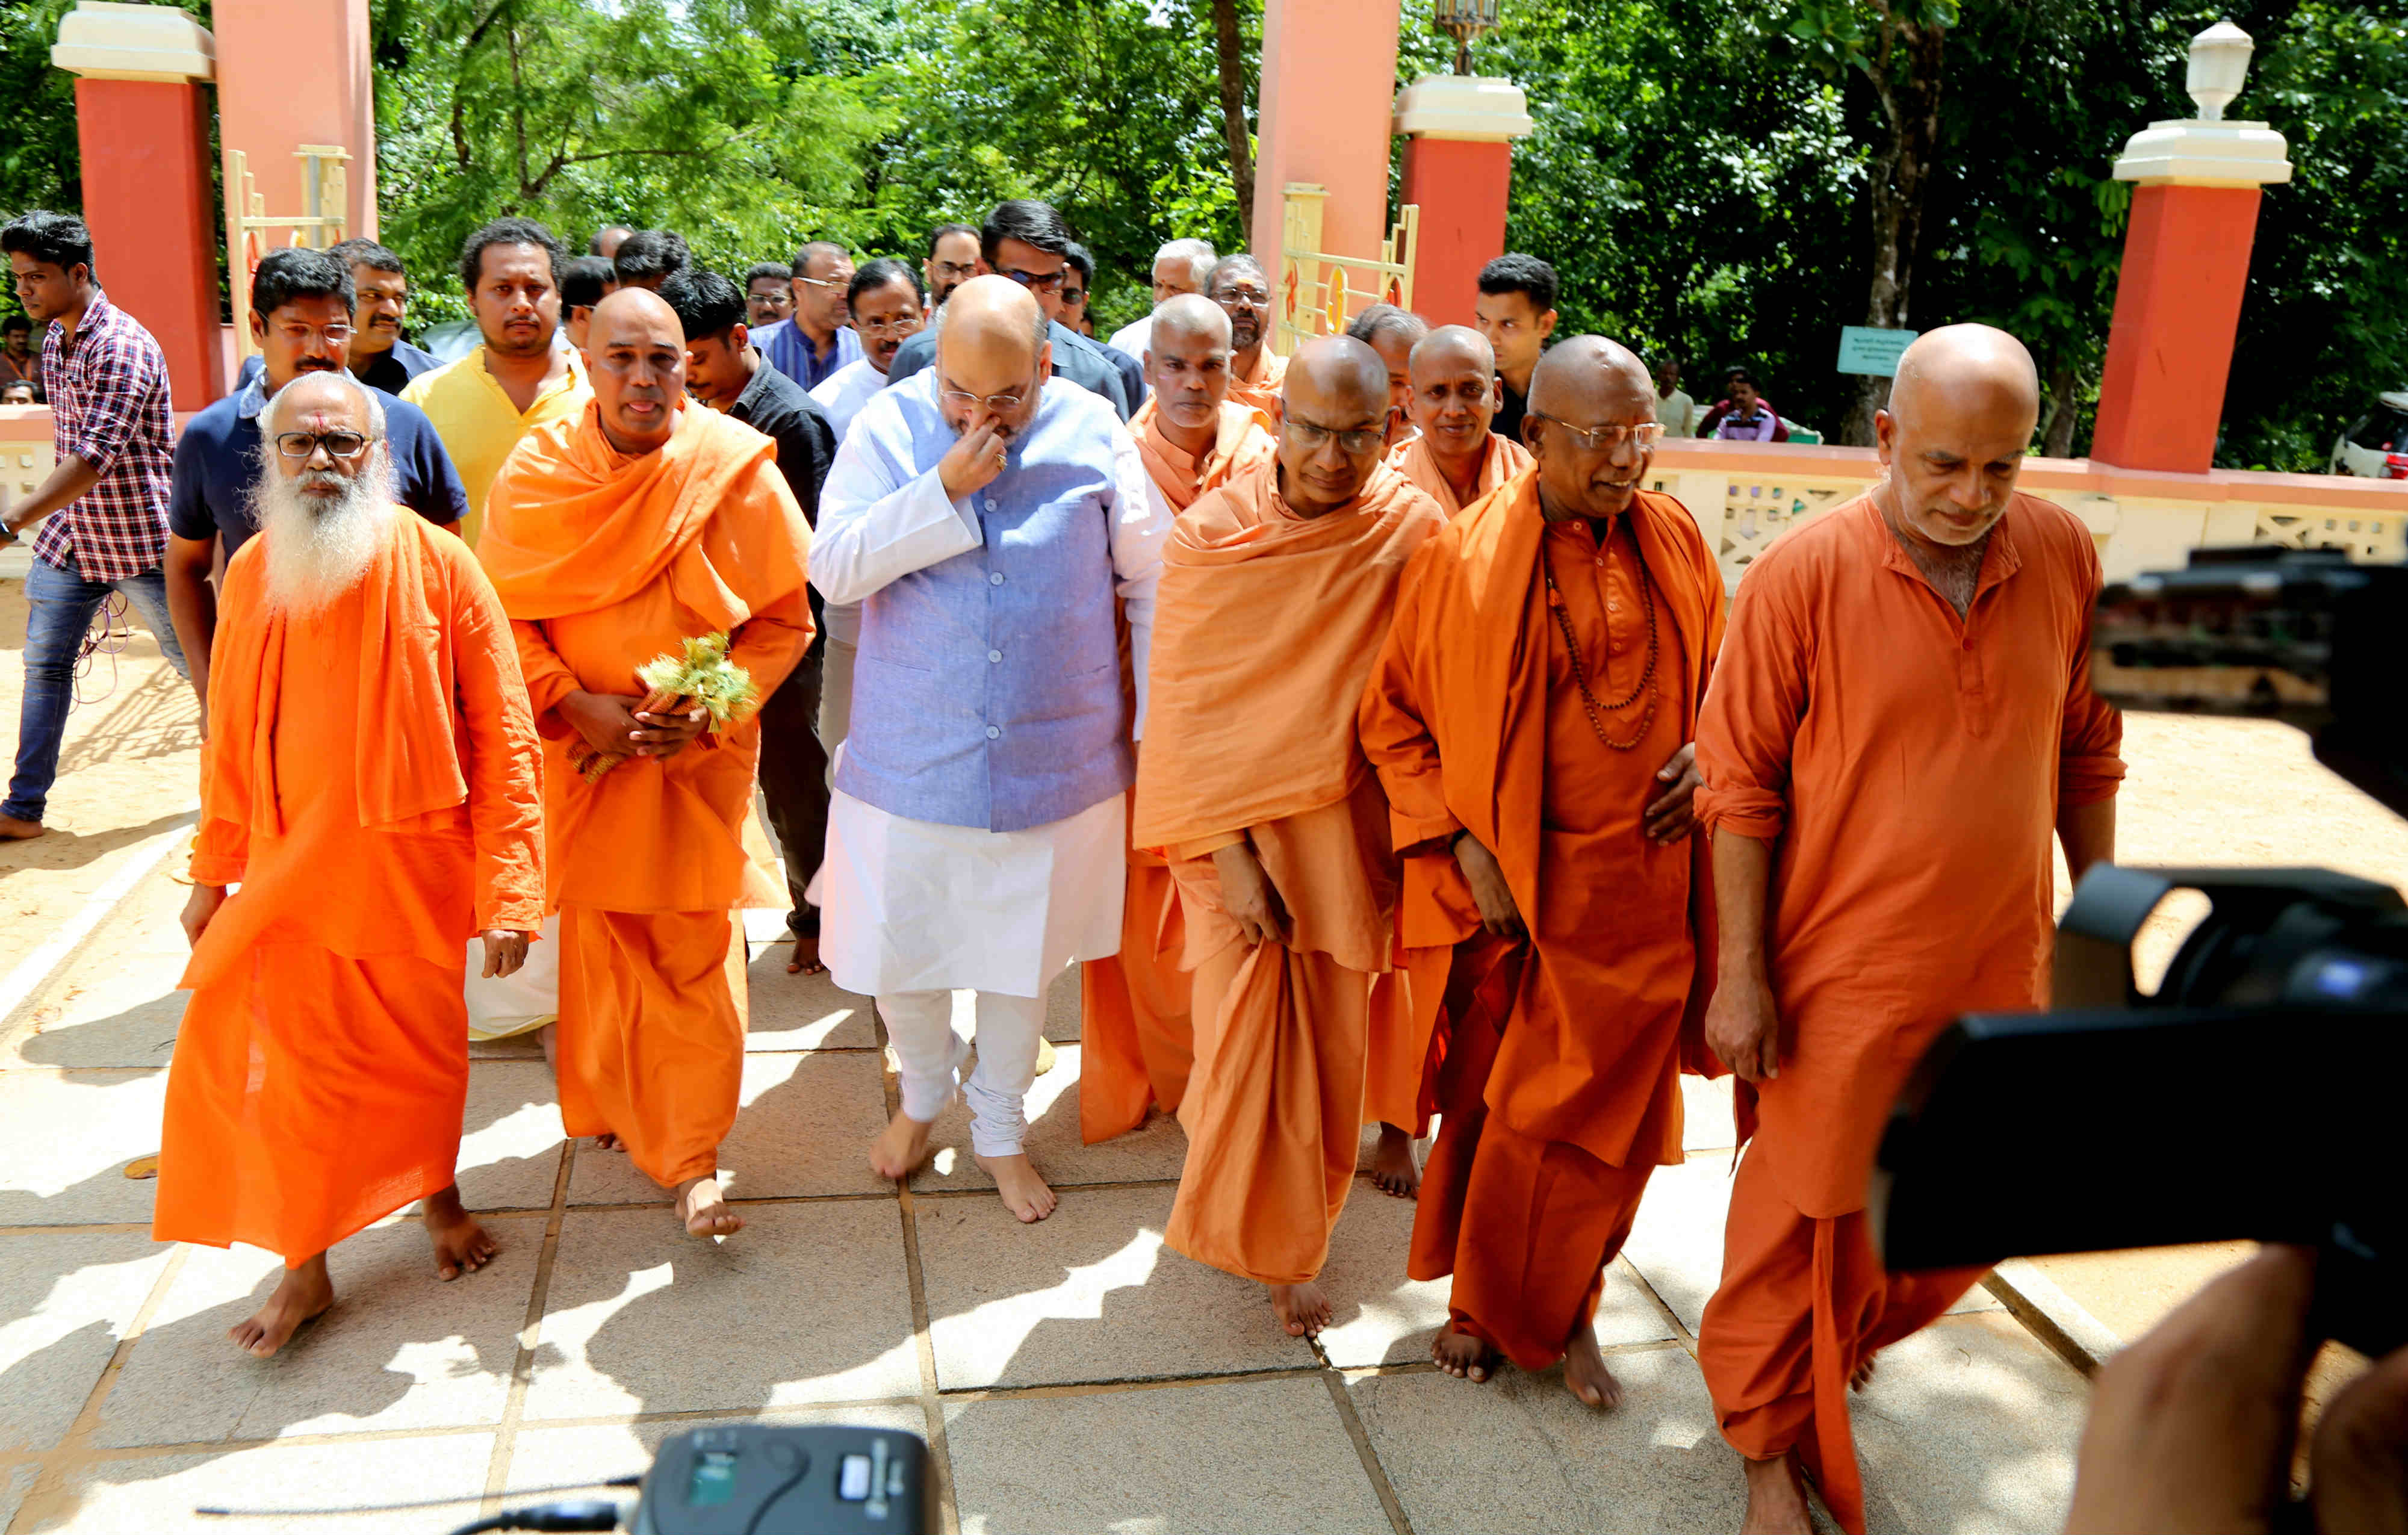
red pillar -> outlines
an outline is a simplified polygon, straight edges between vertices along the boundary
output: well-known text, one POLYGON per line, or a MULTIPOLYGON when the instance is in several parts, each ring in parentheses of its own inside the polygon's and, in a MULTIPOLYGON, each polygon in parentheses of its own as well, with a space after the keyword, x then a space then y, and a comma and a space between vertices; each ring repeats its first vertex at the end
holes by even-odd
POLYGON ((141 323, 157 339, 166 358, 175 407, 180 411, 197 410, 223 394, 215 235, 208 150, 208 106, 202 87, 214 78, 214 39, 188 13, 166 6, 85 3, 63 18, 51 63, 79 76, 76 97, 85 221, 93 236, 96 276, 112 302, 141 323))
POLYGON ((196 410, 225 393, 222 372, 215 231, 207 176, 208 144, 203 93, 196 84, 85 78, 77 80, 76 93, 85 221, 92 233, 98 278, 112 302, 141 322, 157 339, 165 355, 177 409, 196 410))
POLYGON ((1395 132, 1407 136, 1399 200, 1421 208, 1412 308, 1433 324, 1472 323, 1478 272, 1488 261, 1503 252, 1511 184, 1511 138, 1531 131, 1524 95, 1511 81, 1488 77, 1426 76, 1399 93, 1394 122, 1395 132))

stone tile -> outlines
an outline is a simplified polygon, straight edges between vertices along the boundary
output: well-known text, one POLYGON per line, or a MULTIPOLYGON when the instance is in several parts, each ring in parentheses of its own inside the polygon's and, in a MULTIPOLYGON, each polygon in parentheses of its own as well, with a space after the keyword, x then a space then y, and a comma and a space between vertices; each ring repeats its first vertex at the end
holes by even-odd
POLYGON ((1875 1379, 1852 1408, 1854 1432, 1866 1472, 1868 1529, 1875 1535, 2012 1535, 2061 1528, 2072 1486, 2076 1452, 2090 1397, 2086 1381, 2008 1315, 1950 1317, 1884 1351, 1875 1379))
POLYGON ((872 1000, 840 990, 828 974, 789 975, 784 968, 791 958, 792 941, 758 945, 748 967, 748 1051, 777 1051, 877 1048, 872 1000))
POLYGON ((1684 1101, 1684 1146, 1686 1151, 1728 1150, 1737 1144, 1733 1097, 1733 1076, 1710 1080, 1684 1073, 1678 1079, 1684 1101))
POLYGON ((194 1528, 195 1505, 252 1509, 355 1507, 459 1495, 464 1501, 443 1507, 328 1517, 247 1519, 223 1523, 249 1535, 442 1535, 475 1518, 492 1455, 493 1436, 488 1433, 253 1447, 222 1454, 168 1456, 93 1462, 69 1478, 67 1506, 36 1521, 36 1531, 94 1535, 194 1528))
POLYGON ((175 987, 183 968, 181 961, 111 954, 105 959, 90 954, 78 961, 76 970, 33 1014, 31 1025, 10 1040, 0 1065, 64 1068, 159 1068, 167 1064, 189 997, 175 987))
MULTIPOLYGON (((706 1427, 711 1420, 682 1417, 647 1420, 624 1425, 523 1427, 513 1440, 505 1485, 526 1487, 566 1485, 583 1477, 610 1478, 647 1470, 662 1442, 676 1434, 706 1427)), ((925 1439, 928 1420, 918 1403, 875 1403, 778 1410, 743 1415, 727 1421, 795 1425, 853 1426, 901 1430, 925 1439)))
MULTIPOLYGON (((1702 1310, 1720 1282, 1726 1220, 1732 1184, 1729 1152, 1692 1152, 1684 1164, 1656 1169, 1624 1253, 1694 1335, 1702 1324, 1702 1310)), ((1951 1310, 1951 1314, 2004 1310, 2001 1301, 1977 1284, 1951 1310)))
POLYGON ((27 1495, 31 1491, 39 1470, 38 1465, 27 1463, 12 1467, 0 1476, 0 1529, 8 1528, 27 1495))
MULTIPOLYGON (((745 1056, 738 1116, 719 1155, 729 1196, 741 1198, 880 1193, 893 1186, 871 1171, 867 1149, 886 1122, 880 1055, 871 1052, 753 1054, 745 1056)), ((664 1203, 671 1197, 623 1155, 597 1150, 589 1140, 580 1146, 567 1196, 572 1205, 664 1203)))
MULTIPOLYGON (((1412 1281, 1405 1273, 1416 1202, 1386 1197, 1359 1177, 1336 1229, 1321 1282, 1333 1305, 1336 1321, 1320 1338, 1329 1362, 1341 1370, 1427 1361, 1431 1341, 1447 1319, 1452 1280, 1412 1281)), ((1625 1271, 1610 1273, 1597 1318, 1599 1339, 1608 1346, 1671 1339, 1673 1331, 1625 1271)))
POLYGON ((154 1182, 123 1178, 122 1170, 127 1160, 157 1151, 166 1073, 0 1071, 0 1226, 149 1222, 154 1182))
POLYGON ((485 1061, 472 1064, 457 1170, 462 1198, 472 1211, 549 1209, 566 1140, 558 1106, 556 1086, 550 1069, 538 1061, 485 1061))
POLYGON ((1626 1389, 1625 1405, 1600 1413, 1582 1404, 1563 1386, 1559 1369, 1530 1376, 1509 1370, 1478 1386, 1431 1370, 1359 1378, 1347 1386, 1374 1449, 1414 1528, 1421 1530, 1531 1531, 1557 1535, 1736 1528, 1746 1504, 1741 1464, 1717 1433, 1713 1406, 1692 1358, 1676 1345, 1610 1354, 1609 1362, 1626 1389))
POLYGON ((533 1061, 541 1062, 545 1058, 538 1030, 492 1040, 469 1040, 468 1054, 472 1062, 487 1060, 533 1061))
POLYGON ((1174 1192, 1160 1186, 1067 1190, 1051 1218, 1025 1227, 996 1198, 976 1196, 920 1201, 916 1208, 923 1276, 940 1389, 1141 1379, 1312 1366, 1310 1346, 1280 1329, 1261 1286, 1182 1257, 1161 1243, 1174 1192))
POLYGON ((718 1244, 687 1237, 663 1208, 569 1212, 565 1218, 525 1406, 531 1418, 586 1417, 641 1412, 740 1411, 819 1402, 912 1396, 921 1388, 901 1231, 895 1204, 885 1199, 749 1207, 744 1230, 718 1244))
POLYGON ((491 1425, 501 1416, 541 1245, 542 1221, 518 1217, 491 1223, 502 1251, 488 1268, 447 1284, 434 1277, 425 1237, 410 1221, 375 1227, 334 1247, 329 1261, 337 1304, 270 1359, 242 1355, 224 1335, 267 1298, 283 1273, 279 1258, 253 1249, 187 1247, 184 1264, 109 1393, 94 1440, 108 1447, 259 1439, 369 1429, 434 1429, 491 1425))
POLYGON ((19 1233, 0 1239, 0 1452, 44 1450, 54 1444, 72 1424, 125 1331, 168 1261, 172 1249, 137 1233, 59 1232, 19 1233))
MULTIPOLYGON (((1081 1142, 1078 1077, 1082 1063, 1081 1046, 1068 1041, 1057 1046, 1054 1069, 1035 1079, 1025 1105, 1029 1129, 1025 1147, 1037 1166, 1058 1187, 1179 1179, 1187 1145, 1176 1117, 1154 1113, 1136 1130, 1091 1146, 1081 1142)), ((914 1189, 986 1189, 995 1184, 972 1156, 968 1110, 958 1100, 941 1114, 932 1134, 930 1161, 913 1177, 914 1189)))
POLYGON ((1074 963, 1054 981, 1048 991, 1048 1007, 1043 1031, 1046 1038, 1056 1042, 1076 1041, 1082 1037, 1081 968, 1074 963))
POLYGON ((1201 1384, 1082 1396, 953 1402, 946 1409, 947 1435, 963 1535, 995 1535, 1035 1530, 1060 1532, 1249 1535, 1302 1530, 1386 1535, 1391 1526, 1323 1380, 1296 1380, 1201 1384), (1092 1469, 1089 1476, 1064 1473, 1071 1464, 1092 1469))

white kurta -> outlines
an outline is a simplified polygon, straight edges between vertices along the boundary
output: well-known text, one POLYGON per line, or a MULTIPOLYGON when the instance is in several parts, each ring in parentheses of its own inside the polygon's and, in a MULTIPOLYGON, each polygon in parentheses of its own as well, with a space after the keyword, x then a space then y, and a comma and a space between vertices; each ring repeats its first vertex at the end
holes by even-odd
POLYGON ((1154 317, 1150 311, 1147 315, 1114 333, 1106 343, 1109 347, 1133 358, 1142 366, 1146 351, 1150 345, 1154 317))
MULTIPOLYGON (((966 988, 1036 998, 1068 963, 1118 953, 1125 882, 1125 796, 1118 794, 1061 820, 1012 833, 939 824, 894 815, 838 790, 832 795, 825 862, 808 897, 823 912, 820 954, 839 987, 862 995, 966 988)), ((882 465, 912 462, 910 443, 904 439, 875 454, 853 443, 840 451, 824 490, 812 577, 829 601, 873 601, 877 590, 906 575, 980 548, 985 542, 975 496, 948 500, 937 470, 891 484, 882 465)), ((1141 739, 1154 595, 1171 518, 1125 428, 1113 423, 1117 513, 1109 535, 1117 590, 1128 620, 1138 692, 1134 739, 1141 739)), ((880 708, 873 693, 856 689, 855 711, 880 708)))
POLYGON ((866 356, 840 368, 809 393, 828 418, 838 442, 841 444, 858 410, 888 384, 887 375, 877 370, 866 356))

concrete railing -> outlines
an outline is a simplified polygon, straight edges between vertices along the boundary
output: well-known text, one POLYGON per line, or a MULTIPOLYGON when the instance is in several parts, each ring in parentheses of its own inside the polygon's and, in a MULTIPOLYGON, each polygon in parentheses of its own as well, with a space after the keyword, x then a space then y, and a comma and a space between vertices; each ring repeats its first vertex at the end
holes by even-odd
POLYGON ((51 415, 47 407, 36 406, 0 406, 0 506, 9 505, 31 495, 48 477, 53 466, 51 415))
MULTIPOLYGON (((2063 505, 2091 529, 2109 580, 2183 564, 2189 550, 2202 546, 2276 542, 2296 548, 2342 548, 2362 561, 2399 561, 2408 557, 2408 481, 2219 470, 2198 475, 2127 470, 2091 461, 2033 458, 2027 462, 2018 487, 2063 505)), ((1719 555, 1727 583, 1735 589, 1749 564, 1777 535, 1870 487, 1882 474, 1872 450, 1670 438, 1658 448, 1650 474, 1650 487, 1673 495, 1686 506, 1719 555)))

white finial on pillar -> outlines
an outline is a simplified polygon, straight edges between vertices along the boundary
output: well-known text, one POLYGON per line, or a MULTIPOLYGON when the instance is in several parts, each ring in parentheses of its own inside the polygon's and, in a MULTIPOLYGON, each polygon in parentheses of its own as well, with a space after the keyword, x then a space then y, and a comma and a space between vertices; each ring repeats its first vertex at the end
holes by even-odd
POLYGON ((2254 49, 2253 39, 2227 19, 2200 34, 2191 41, 2186 88, 2200 108, 2200 121, 2222 122, 2225 108, 2242 92, 2254 49))

